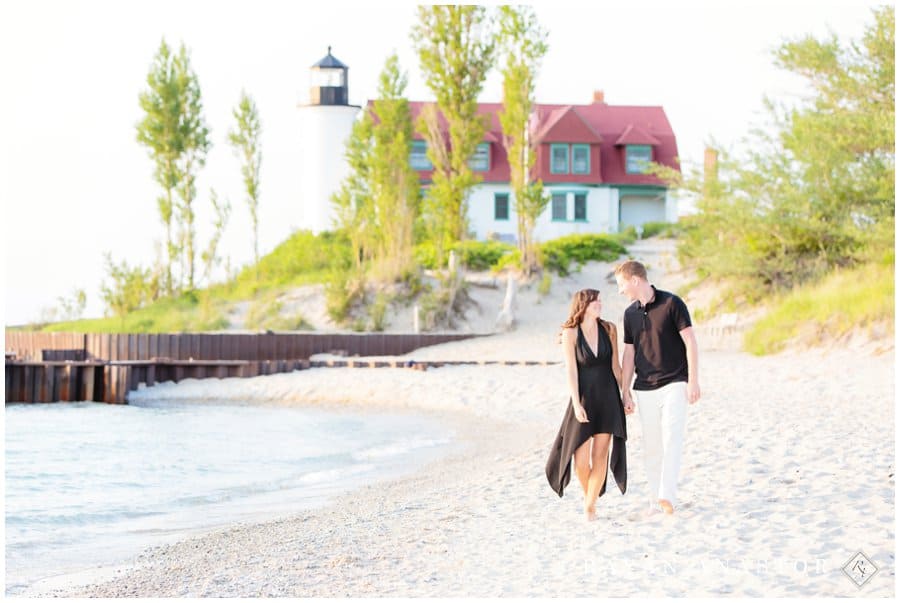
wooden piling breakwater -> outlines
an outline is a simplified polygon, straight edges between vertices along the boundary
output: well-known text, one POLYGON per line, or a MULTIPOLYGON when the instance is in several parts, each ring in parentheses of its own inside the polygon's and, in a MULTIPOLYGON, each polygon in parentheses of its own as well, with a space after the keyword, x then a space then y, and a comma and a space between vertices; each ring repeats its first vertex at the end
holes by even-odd
POLYGON ((137 389, 138 385, 195 378, 249 377, 287 372, 318 366, 337 366, 330 361, 310 363, 309 357, 323 352, 347 356, 387 356, 404 354, 418 348, 478 336, 467 334, 320 334, 316 333, 112 334, 39 333, 6 331, 5 402, 22 402, 93 401, 111 403, 127 403, 127 393, 137 389))

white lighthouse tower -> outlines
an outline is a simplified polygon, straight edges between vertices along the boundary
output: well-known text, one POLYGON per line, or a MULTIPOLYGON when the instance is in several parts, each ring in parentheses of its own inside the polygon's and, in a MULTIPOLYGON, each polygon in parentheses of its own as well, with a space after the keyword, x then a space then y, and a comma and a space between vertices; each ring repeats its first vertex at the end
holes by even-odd
POLYGON ((360 107, 348 104, 348 67, 333 56, 329 45, 327 55, 310 68, 309 102, 299 103, 300 117, 301 160, 299 173, 300 177, 302 227, 316 233, 334 228, 331 197, 339 188, 349 170, 344 154, 345 143, 349 137, 360 107))

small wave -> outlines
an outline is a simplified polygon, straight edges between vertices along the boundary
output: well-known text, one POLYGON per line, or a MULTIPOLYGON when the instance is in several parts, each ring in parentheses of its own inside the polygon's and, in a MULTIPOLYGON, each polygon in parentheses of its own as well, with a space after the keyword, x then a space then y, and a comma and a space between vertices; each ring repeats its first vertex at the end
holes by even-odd
POLYGON ((349 475, 354 475, 371 471, 377 468, 371 464, 358 464, 339 468, 310 472, 304 475, 297 480, 299 484, 315 484, 345 478, 349 475))
POLYGON ((423 438, 391 443, 391 444, 369 447, 352 453, 352 457, 356 460, 369 460, 403 455, 419 449, 436 447, 448 444, 450 439, 427 439, 423 438))
POLYGON ((107 524, 122 520, 129 520, 145 518, 164 514, 164 512, 148 510, 136 511, 111 511, 107 510, 103 512, 84 512, 69 514, 36 514, 6 515, 6 522, 7 526, 17 526, 21 525, 34 526, 82 526, 94 524, 107 524))

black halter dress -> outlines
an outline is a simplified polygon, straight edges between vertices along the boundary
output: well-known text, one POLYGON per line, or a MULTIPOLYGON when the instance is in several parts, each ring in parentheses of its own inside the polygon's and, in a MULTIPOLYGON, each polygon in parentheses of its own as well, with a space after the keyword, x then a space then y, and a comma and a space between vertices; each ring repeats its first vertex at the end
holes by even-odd
MULTIPOLYGON (((606 330, 598 321, 597 355, 593 353, 579 325, 577 329, 577 342, 575 347, 579 389, 582 403, 586 411, 588 422, 582 424, 576 419, 570 397, 567 403, 561 427, 551 449, 545 471, 551 487, 561 497, 570 480, 572 459, 576 449, 595 434, 612 433, 612 448, 609 467, 621 492, 625 494, 627 481, 626 450, 626 422, 619 389, 612 370, 612 346, 606 330)), ((606 492, 605 480, 599 496, 606 492)))

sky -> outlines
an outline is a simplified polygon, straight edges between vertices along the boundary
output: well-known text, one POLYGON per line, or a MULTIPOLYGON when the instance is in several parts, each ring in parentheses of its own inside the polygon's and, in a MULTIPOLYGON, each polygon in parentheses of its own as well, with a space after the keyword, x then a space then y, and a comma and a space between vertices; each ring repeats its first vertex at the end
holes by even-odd
MULTIPOLYGON (((162 38, 172 45, 186 44, 200 84, 213 146, 198 180, 197 218, 198 246, 203 248, 212 231, 211 188, 232 203, 232 214, 219 250, 237 267, 252 259, 251 225, 236 158, 225 140, 242 88, 256 100, 263 126, 259 236, 261 255, 270 251, 299 227, 299 104, 308 98, 309 68, 328 51, 348 66, 350 104, 362 105, 374 96, 383 61, 394 51, 410 77, 406 95, 413 100, 434 100, 421 76, 409 33, 415 20, 415 3, 348 2, 149 0, 4 0, 0 6, 0 187, 5 255, 3 312, 6 326, 33 321, 81 288, 87 293, 87 317, 102 316, 101 284, 105 277, 104 253, 133 265, 151 266, 164 233, 155 204, 160 191, 152 179, 153 163, 134 136, 141 114, 137 99, 162 38)), ((588 104, 595 90, 603 90, 607 104, 662 105, 673 128, 683 165, 701 164, 704 147, 711 142, 738 151, 752 128, 766 123, 762 98, 788 99, 804 92, 800 80, 774 67, 772 53, 784 40, 835 33, 843 41, 860 37, 876 6, 895 3, 860 0, 646 1, 600 0, 589 3, 546 2, 533 4, 540 24, 549 31, 547 52, 537 81, 536 100, 543 103, 588 104)), ((485 85, 481 101, 500 102, 500 75, 494 70, 485 85)))

